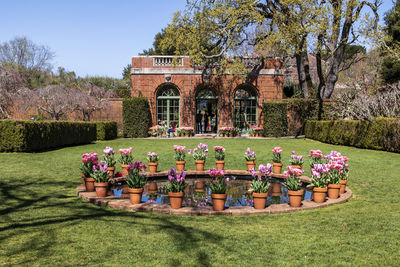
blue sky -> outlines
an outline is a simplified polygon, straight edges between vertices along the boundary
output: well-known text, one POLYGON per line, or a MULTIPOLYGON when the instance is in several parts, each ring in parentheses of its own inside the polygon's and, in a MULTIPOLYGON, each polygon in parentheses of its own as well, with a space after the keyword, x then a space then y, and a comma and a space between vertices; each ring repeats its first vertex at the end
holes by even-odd
MULTIPOLYGON (((0 42, 8 41, 17 36, 25 36, 36 43, 49 46, 55 53, 54 67, 62 66, 71 71, 75 71, 79 76, 98 75, 120 78, 123 67, 131 62, 131 57, 152 46, 154 35, 170 22, 175 11, 184 9, 187 0, 71 0, 67 1, 55 0, 0 0, 1 15, 0 20, 0 42)), ((392 0, 383 0, 380 16, 392 7, 392 0)))

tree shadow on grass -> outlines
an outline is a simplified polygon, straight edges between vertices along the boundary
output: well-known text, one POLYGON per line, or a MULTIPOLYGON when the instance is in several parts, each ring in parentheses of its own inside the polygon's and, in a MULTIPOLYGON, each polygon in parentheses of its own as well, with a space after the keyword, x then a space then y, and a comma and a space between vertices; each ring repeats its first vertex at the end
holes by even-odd
MULTIPOLYGON (((55 243, 55 231, 53 226, 64 227, 78 225, 87 220, 105 221, 107 224, 115 222, 126 224, 127 229, 133 225, 142 231, 151 226, 151 233, 157 232, 167 233, 174 241, 174 247, 188 255, 193 253, 198 265, 203 266, 210 266, 208 252, 199 245, 200 241, 205 240, 216 244, 223 249, 221 245, 223 237, 214 233, 194 228, 190 225, 177 222, 176 217, 169 215, 163 215, 139 212, 130 212, 95 206, 82 200, 76 196, 65 195, 62 191, 76 187, 77 183, 67 182, 45 181, 21 183, 16 181, 8 183, 0 181, 0 201, 8 203, 4 208, 0 206, 0 214, 3 218, 0 222, 0 241, 3 242, 18 235, 28 240, 18 248, 9 249, 6 256, 32 255, 36 258, 41 256, 46 257, 50 255, 52 247, 55 243), (35 210, 34 214, 39 214, 39 216, 26 216, 25 212, 35 210), (36 192, 33 187, 50 188, 52 190, 43 190, 36 192), (51 213, 52 207, 63 211, 58 214, 51 213)), ((176 266, 182 264, 182 260, 171 253, 169 264, 176 266)), ((26 259, 18 264, 28 263, 30 259, 26 259)), ((102 263, 100 259, 98 263, 102 263)))

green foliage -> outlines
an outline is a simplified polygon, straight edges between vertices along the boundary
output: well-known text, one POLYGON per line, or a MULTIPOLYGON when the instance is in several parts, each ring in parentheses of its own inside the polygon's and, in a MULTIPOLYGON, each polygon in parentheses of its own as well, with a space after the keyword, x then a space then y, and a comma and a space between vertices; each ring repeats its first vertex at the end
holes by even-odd
POLYGON ((286 190, 294 191, 298 191, 302 190, 301 183, 301 182, 300 178, 291 175, 288 179, 286 179, 284 183, 282 185, 288 189, 286 190))
POLYGON ((210 184, 210 190, 212 194, 224 194, 226 193, 227 181, 223 176, 222 177, 218 177, 214 178, 210 184))
POLYGON ((137 169, 133 169, 135 170, 130 171, 127 177, 127 179, 126 181, 129 187, 132 188, 143 188, 147 181, 147 177, 139 170, 137 169))
POLYGON ((149 106, 147 98, 131 98, 129 99, 124 99, 123 102, 122 117, 123 115, 123 133, 124 137, 147 137, 148 133, 148 129, 151 122, 149 106))
POLYGON ((97 136, 97 140, 111 140, 117 138, 118 132, 117 123, 115 122, 102 122, 98 121, 100 122, 93 122, 96 124, 97 136))
POLYGON ((116 91, 117 95, 121 98, 130 98, 131 96, 131 91, 130 89, 122 88, 118 88, 116 91))
POLYGON ((384 18, 386 26, 384 29, 385 33, 385 39, 386 51, 382 54, 385 56, 382 65, 380 72, 382 77, 383 81, 387 83, 394 83, 400 80, 400 60, 399 56, 400 40, 400 1, 396 1, 394 7, 387 13, 386 13, 384 18))
POLYGON ((373 121, 347 120, 315 121, 306 121, 305 132, 306 137, 331 144, 353 146, 363 148, 382 150, 394 152, 400 152, 400 119, 392 118, 377 118, 373 121))
POLYGON ((269 189, 270 183, 269 183, 267 178, 265 177, 260 179, 257 178, 252 181, 251 188, 248 190, 256 193, 267 193, 269 189))
POLYGON ((303 126, 306 120, 318 119, 318 100, 314 99, 290 99, 287 103, 287 112, 289 117, 288 126, 288 135, 293 135, 297 136, 302 134, 303 126))
POLYGON ((161 32, 157 33, 154 38, 153 47, 147 50, 143 50, 143 52, 139 54, 148 56, 153 55, 174 55, 176 50, 176 46, 172 44, 167 46, 161 47, 161 43, 166 37, 166 28, 162 29, 161 28, 161 32))
POLYGON ((277 137, 282 136, 286 136, 288 128, 287 117, 287 103, 283 102, 277 102, 272 101, 272 102, 264 102, 263 112, 264 124, 263 123, 264 132, 264 136, 273 136, 277 137))
POLYGON ((82 86, 86 83, 88 82, 98 87, 100 87, 106 90, 115 90, 121 89, 130 90, 130 87, 129 80, 113 78, 109 77, 99 76, 92 76, 90 77, 78 78, 77 80, 77 84, 78 86, 82 86))
POLYGON ((11 151, 18 152, 23 152, 40 151, 60 147, 90 143, 96 140, 96 125, 92 123, 80 122, 56 121, 41 121, 5 120, 0 122, 0 152, 7 152, 11 151))

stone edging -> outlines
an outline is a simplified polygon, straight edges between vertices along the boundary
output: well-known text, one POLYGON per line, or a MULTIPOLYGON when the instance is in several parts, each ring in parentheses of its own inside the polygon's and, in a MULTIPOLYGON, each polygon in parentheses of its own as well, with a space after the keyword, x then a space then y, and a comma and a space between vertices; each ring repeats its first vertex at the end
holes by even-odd
POLYGON ((249 206, 235 207, 230 207, 222 211, 213 211, 211 206, 201 207, 184 207, 180 209, 173 209, 167 204, 149 203, 131 204, 129 199, 116 198, 112 196, 103 198, 99 198, 96 196, 96 192, 85 192, 84 185, 79 185, 76 190, 79 197, 100 206, 107 206, 120 209, 134 211, 155 212, 155 213, 179 215, 229 215, 233 216, 259 214, 273 214, 295 212, 303 210, 307 210, 325 207, 346 202, 352 197, 352 191, 346 187, 346 192, 337 199, 326 198, 325 203, 316 203, 310 200, 306 200, 302 201, 302 206, 297 208, 291 207, 287 204, 272 204, 266 208, 259 210, 249 206))

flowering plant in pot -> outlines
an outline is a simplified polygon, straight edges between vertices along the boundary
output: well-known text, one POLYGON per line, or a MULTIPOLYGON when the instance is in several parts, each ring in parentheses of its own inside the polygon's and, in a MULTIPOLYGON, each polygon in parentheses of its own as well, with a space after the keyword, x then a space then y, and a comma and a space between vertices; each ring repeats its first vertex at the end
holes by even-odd
POLYGON ((267 197, 270 184, 268 180, 268 177, 272 170, 273 165, 268 163, 266 165, 262 165, 262 163, 259 167, 259 170, 262 175, 258 175, 256 171, 252 168, 251 167, 250 171, 253 177, 253 182, 252 180, 251 188, 248 190, 253 193, 252 194, 254 203, 254 208, 257 209, 264 209, 266 204, 267 197))
POLYGON ((93 166, 98 164, 98 154, 93 152, 89 153, 87 153, 82 155, 82 163, 81 168, 83 183, 85 185, 86 191, 90 192, 95 191, 94 184, 94 178, 92 178, 93 170, 93 166))
POLYGON ((246 160, 246 164, 249 172, 252 167, 254 169, 256 165, 256 153, 250 150, 250 148, 247 148, 246 152, 245 152, 244 156, 246 160))
POLYGON ((226 191, 227 184, 229 181, 229 179, 224 177, 226 171, 222 170, 218 170, 214 168, 210 168, 209 174, 212 179, 212 181, 210 185, 211 197, 212 197, 213 209, 215 211, 220 211, 224 209, 227 196, 226 191))
POLYGON ((119 162, 121 163, 122 171, 122 172, 124 176, 128 175, 128 169, 133 160, 132 152, 133 148, 131 147, 127 149, 119 149, 120 155, 119 162))
POLYGON ((186 174, 184 170, 182 170, 179 172, 176 171, 175 168, 171 168, 171 169, 168 173, 168 183, 166 184, 166 188, 168 191, 168 195, 170 200, 170 204, 173 209, 177 209, 181 208, 184 194, 184 190, 187 186, 188 185, 185 181, 186 174))
POLYGON ((158 154, 154 152, 148 152, 147 155, 148 164, 150 173, 156 173, 157 171, 157 169, 159 158, 158 154))
POLYGON ((95 181, 94 184, 97 196, 100 197, 106 197, 107 193, 109 174, 107 169, 108 167, 105 161, 101 161, 99 164, 93 165, 93 173, 92 175, 95 181))
POLYGON ((273 157, 272 156, 273 166, 273 173, 275 174, 279 174, 281 173, 282 165, 283 167, 281 156, 282 151, 283 151, 281 147, 274 147, 276 148, 272 149, 273 157))
POLYGON ((319 150, 310 150, 310 155, 308 155, 309 159, 310 168, 312 169, 313 168, 315 164, 322 164, 324 161, 324 157, 321 151, 319 150))
POLYGON ((173 146, 175 153, 175 157, 177 169, 178 172, 180 172, 184 169, 185 165, 185 161, 186 153, 185 154, 186 147, 184 146, 175 145, 173 146))
POLYGON ((204 167, 205 161, 208 155, 208 145, 206 144, 200 143, 197 147, 192 150, 188 149, 188 154, 191 154, 192 152, 192 155, 195 161, 197 171, 204 171, 204 167))
POLYGON ((299 177, 299 176, 305 172, 301 169, 295 168, 291 166, 288 166, 286 171, 284 173, 286 180, 283 184, 283 186, 287 188, 289 197, 289 202, 290 206, 295 207, 299 207, 301 204, 302 199, 304 192, 302 188, 302 183, 299 177))
POLYGON ((340 189, 340 183, 342 179, 343 170, 345 162, 341 160, 333 161, 335 160, 330 160, 328 164, 330 171, 328 175, 328 196, 329 198, 333 198, 335 199, 339 197, 340 189))
POLYGON ((129 172, 126 178, 126 182, 129 188, 128 190, 130 195, 130 202, 133 204, 139 204, 141 201, 142 196, 144 188, 145 185, 147 181, 147 177, 144 174, 144 170, 148 167, 145 165, 141 163, 143 162, 139 161, 134 162, 136 163, 131 163, 129 166, 128 170, 129 172))
POLYGON ((106 147, 103 151, 103 158, 106 163, 108 167, 107 169, 109 172, 109 176, 113 177, 114 176, 116 161, 114 157, 115 152, 114 152, 113 148, 109 147, 106 147))
POLYGON ((297 155, 295 155, 295 151, 292 151, 291 154, 290 163, 292 166, 293 167, 298 169, 302 169, 303 161, 303 156, 297 155))
POLYGON ((225 159, 225 148, 221 146, 214 146, 215 155, 215 159, 216 165, 217 170, 222 170, 224 169, 225 159))
POLYGON ((328 177, 330 170, 328 164, 315 164, 312 170, 312 174, 311 183, 306 187, 312 187, 313 189, 313 201, 317 203, 323 203, 325 200, 327 192, 327 188, 328 182, 329 182, 328 177))

